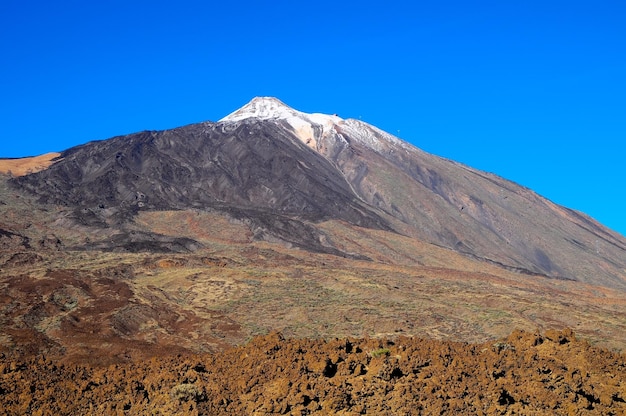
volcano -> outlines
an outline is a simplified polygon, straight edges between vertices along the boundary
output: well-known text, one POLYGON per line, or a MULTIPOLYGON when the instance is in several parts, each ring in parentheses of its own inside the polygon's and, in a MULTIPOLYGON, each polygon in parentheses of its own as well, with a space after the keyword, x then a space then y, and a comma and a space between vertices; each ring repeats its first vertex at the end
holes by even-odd
POLYGON ((271 97, 259 97, 216 122, 205 122, 162 131, 146 131, 99 141, 32 158, 0 160, 0 408, 10 414, 60 414, 165 413, 196 414, 441 414, 446 412, 492 414, 622 414, 625 406, 623 350, 626 346, 626 240, 584 214, 556 204, 512 181, 425 152, 363 121, 300 112, 271 97))
MULTIPOLYGON (((330 115, 301 113, 272 97, 259 97, 215 123, 207 122, 164 131, 148 131, 86 144, 62 152, 53 165, 41 171, 12 179, 12 186, 37 196, 40 202, 74 208, 74 221, 93 226, 122 227, 143 211, 188 210, 219 212, 248 225, 256 240, 277 241, 309 251, 361 258, 368 255, 343 251, 318 224, 333 220, 368 229, 390 232, 452 250, 465 256, 529 275, 537 275, 597 284, 612 288, 626 289, 625 261, 626 243, 623 237, 583 214, 555 204, 524 187, 502 178, 425 152, 362 121, 330 115)), ((120 237, 115 241, 92 243, 100 249, 119 249, 142 250, 142 237, 131 240, 120 237)), ((146 235, 148 248, 170 250, 174 245, 146 235)), ((189 250, 202 246, 198 241, 179 241, 174 249, 189 250)))
POLYGON ((502 178, 425 152, 365 122, 332 115, 302 113, 273 98, 260 96, 216 122, 205 122, 162 131, 146 131, 94 142, 31 159, 1 160, 0 190, 0 271, 1 347, 26 354, 41 353, 73 360, 112 363, 168 353, 219 351, 277 329, 287 337, 414 336, 450 341, 483 342, 508 335, 515 328, 530 331, 572 328, 585 339, 617 350, 626 345, 626 240, 584 214, 553 203, 529 189, 502 178))

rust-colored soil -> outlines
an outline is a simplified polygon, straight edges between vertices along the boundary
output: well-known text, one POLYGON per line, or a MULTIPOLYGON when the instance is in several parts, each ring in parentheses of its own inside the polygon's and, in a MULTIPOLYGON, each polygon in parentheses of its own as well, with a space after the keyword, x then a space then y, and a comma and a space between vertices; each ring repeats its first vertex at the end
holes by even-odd
POLYGON ((626 356, 593 347, 584 341, 577 340, 570 330, 548 332, 544 334, 516 331, 501 341, 472 344, 416 339, 411 337, 324 340, 284 339, 278 332, 256 338, 246 345, 211 355, 163 355, 156 358, 106 366, 71 363, 61 364, 43 356, 25 359, 6 353, 0 355, 0 409, 5 414, 85 414, 96 415, 127 414, 238 414, 363 414, 386 415, 441 414, 623 415, 626 411, 626 356))
POLYGON ((0 173, 5 174, 10 173, 14 176, 21 176, 32 173, 38 172, 45 169, 54 163, 54 159, 59 158, 60 153, 51 152, 51 153, 44 154, 39 156, 13 159, 0 159, 0 173))

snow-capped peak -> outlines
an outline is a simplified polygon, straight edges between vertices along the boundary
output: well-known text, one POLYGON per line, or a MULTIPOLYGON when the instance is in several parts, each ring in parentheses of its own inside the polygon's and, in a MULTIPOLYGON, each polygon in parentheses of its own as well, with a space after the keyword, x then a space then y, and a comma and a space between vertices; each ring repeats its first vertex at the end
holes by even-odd
POLYGON ((254 97, 249 103, 225 117, 219 120, 219 122, 236 122, 252 118, 263 120, 284 120, 290 125, 297 137, 310 147, 316 149, 318 140, 323 136, 333 130, 335 126, 344 120, 337 116, 315 113, 310 114, 298 111, 286 105, 278 99, 271 97, 254 97))
POLYGON ((240 121, 249 118, 265 119, 280 118, 284 118, 295 115, 298 112, 292 109, 274 97, 254 97, 249 103, 218 121, 220 122, 235 121, 240 121))
POLYGON ((256 97, 247 104, 218 121, 222 123, 229 123, 238 122, 248 119, 284 121, 292 130, 297 137, 308 146, 319 152, 323 146, 318 145, 323 142, 325 138, 338 137, 344 134, 379 152, 384 151, 389 145, 402 147, 406 149, 408 145, 399 139, 368 124, 354 119, 343 119, 337 116, 318 113, 306 113, 295 110, 274 97, 256 97))

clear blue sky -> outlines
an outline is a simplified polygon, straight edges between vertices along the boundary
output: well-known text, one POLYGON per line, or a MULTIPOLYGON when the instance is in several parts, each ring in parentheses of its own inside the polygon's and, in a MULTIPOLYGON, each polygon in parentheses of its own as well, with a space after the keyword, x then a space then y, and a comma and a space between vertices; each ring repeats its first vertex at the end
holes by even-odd
POLYGON ((51 1, 3 0, 0 4, 0 157, 16 157, 63 150, 77 144, 142 130, 170 128, 196 122, 219 119, 259 95, 274 96, 301 111, 330 113, 361 119, 397 135, 425 150, 497 174, 530 188, 558 203, 584 212, 626 236, 626 5, 625 1, 422 1, 408 2, 330 1, 301 2, 289 1, 253 2, 239 1, 51 1))

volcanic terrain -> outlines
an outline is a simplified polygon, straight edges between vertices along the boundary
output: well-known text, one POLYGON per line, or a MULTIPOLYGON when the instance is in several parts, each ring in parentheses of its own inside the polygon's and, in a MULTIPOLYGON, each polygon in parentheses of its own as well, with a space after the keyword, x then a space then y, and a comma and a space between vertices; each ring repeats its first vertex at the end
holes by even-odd
POLYGON ((274 98, 259 97, 218 122, 206 122, 164 131, 148 131, 95 142, 36 158, 0 160, 0 351, 0 407, 12 414, 92 414, 170 412, 222 413, 427 414, 460 411, 475 414, 612 414, 625 412, 626 382, 623 351, 626 345, 626 239, 584 214, 562 207, 513 182, 424 152, 362 121, 296 111, 274 98))

